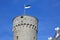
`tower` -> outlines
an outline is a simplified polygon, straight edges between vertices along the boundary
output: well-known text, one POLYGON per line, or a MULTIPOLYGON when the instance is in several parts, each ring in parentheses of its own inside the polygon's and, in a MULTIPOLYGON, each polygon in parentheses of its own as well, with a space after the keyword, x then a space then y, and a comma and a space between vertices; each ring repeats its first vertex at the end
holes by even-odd
POLYGON ((25 15, 21 15, 23 16, 18 16, 13 19, 13 30, 14 40, 37 40, 37 36, 38 28, 38 22, 37 18, 31 16, 25 15))
POLYGON ((60 40, 60 28, 58 27, 56 28, 55 29, 56 33, 55 33, 54 37, 51 37, 47 39, 49 40, 60 40))

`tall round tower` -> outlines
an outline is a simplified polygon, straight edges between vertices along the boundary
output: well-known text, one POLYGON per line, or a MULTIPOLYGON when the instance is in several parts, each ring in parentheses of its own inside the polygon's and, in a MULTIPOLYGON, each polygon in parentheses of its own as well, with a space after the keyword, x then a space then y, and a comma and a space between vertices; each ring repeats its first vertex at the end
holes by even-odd
POLYGON ((14 40, 37 40, 37 36, 38 26, 38 22, 37 18, 31 16, 23 15, 24 16, 19 16, 14 18, 13 23, 13 28, 14 36, 14 40))

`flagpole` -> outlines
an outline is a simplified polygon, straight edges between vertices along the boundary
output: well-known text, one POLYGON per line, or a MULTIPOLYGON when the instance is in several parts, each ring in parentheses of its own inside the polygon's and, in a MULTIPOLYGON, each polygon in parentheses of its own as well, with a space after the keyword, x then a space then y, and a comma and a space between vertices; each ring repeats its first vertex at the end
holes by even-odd
POLYGON ((24 3, 24 15, 26 15, 26 10, 30 8, 32 6, 28 5, 25 5, 24 3))

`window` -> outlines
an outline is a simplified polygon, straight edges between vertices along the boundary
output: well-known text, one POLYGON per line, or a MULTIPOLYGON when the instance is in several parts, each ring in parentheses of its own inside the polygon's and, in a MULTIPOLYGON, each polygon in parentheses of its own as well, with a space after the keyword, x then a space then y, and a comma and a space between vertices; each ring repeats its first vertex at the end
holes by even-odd
POLYGON ((18 26, 17 24, 16 27, 18 26))
POLYGON ((20 17, 23 18, 23 16, 20 17))
POLYGON ((28 27, 29 24, 28 23, 26 27, 28 27))
POLYGON ((17 25, 20 26, 20 24, 17 25))
POLYGON ((32 28, 33 30, 34 26, 34 24, 32 28))
POLYGON ((36 29, 36 26, 35 27, 36 29))
POLYGON ((16 36, 17 40, 18 40, 18 36, 16 36))
POLYGON ((33 24, 29 25, 32 26, 32 25, 33 24))
POLYGON ((23 25, 22 22, 21 25, 23 25))
POLYGON ((31 24, 30 24, 29 28, 33 25, 31 24))
POLYGON ((36 39, 34 35, 33 39, 36 39))
POLYGON ((28 23, 27 25, 29 25, 28 23))
POLYGON ((26 23, 23 24, 26 25, 26 23))

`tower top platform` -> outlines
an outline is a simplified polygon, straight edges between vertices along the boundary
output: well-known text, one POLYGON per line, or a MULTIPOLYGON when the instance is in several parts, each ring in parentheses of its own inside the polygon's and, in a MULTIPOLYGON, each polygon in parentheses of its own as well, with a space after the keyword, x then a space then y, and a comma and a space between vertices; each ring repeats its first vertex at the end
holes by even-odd
POLYGON ((19 18, 30 17, 36 19, 38 23, 38 19, 34 16, 26 15, 20 15, 15 17, 14 17, 12 21, 14 21, 16 18, 21 17, 19 18))

